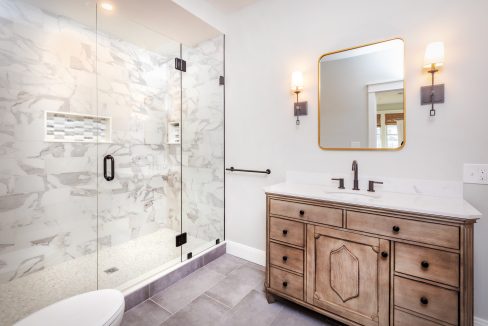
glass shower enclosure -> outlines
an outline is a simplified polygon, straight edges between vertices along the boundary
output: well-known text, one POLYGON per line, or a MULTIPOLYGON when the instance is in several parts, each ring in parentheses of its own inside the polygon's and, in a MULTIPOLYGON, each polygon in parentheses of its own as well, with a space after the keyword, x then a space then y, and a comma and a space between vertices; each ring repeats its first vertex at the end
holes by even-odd
POLYGON ((224 240, 224 35, 169 0, 116 1, 0 0, 0 319, 6 326, 45 306, 75 294, 103 288, 117 288, 123 291, 132 288, 224 240), (175 237, 186 233, 186 243, 177 247, 175 237))

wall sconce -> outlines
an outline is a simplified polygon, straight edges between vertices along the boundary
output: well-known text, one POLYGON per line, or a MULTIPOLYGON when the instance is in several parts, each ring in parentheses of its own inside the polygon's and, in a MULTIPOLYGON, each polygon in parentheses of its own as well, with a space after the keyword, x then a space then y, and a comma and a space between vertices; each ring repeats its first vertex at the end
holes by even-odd
POLYGON ((429 44, 426 49, 424 60, 424 68, 427 68, 432 77, 431 78, 432 81, 431 86, 427 86, 421 87, 421 105, 431 104, 430 116, 435 116, 436 112, 434 108, 434 103, 444 103, 445 92, 444 89, 444 84, 434 85, 434 79, 435 73, 439 71, 439 67, 443 65, 444 61, 444 44, 441 42, 434 42, 429 44))
POLYGON ((300 123, 299 116, 303 116, 307 115, 307 103, 306 101, 302 102, 299 102, 299 95, 302 91, 304 87, 304 82, 303 73, 299 71, 296 71, 292 73, 292 79, 291 86, 292 90, 296 95, 296 101, 294 104, 294 116, 296 116, 296 125, 300 125, 300 123))

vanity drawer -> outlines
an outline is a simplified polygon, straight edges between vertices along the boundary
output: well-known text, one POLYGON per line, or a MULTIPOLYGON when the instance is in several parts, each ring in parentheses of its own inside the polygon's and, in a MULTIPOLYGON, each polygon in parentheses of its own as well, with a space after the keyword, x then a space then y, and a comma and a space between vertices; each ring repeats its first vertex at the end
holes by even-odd
POLYGON ((308 221, 329 225, 340 227, 343 227, 343 211, 339 209, 317 206, 273 199, 270 202, 269 210, 271 215, 279 215, 293 218, 302 219, 308 221))
POLYGON ((457 254, 434 249, 426 248, 407 244, 395 243, 395 271, 406 274, 450 285, 455 287, 459 287, 459 255, 457 254))
POLYGON ((298 249, 294 248, 271 242, 269 247, 270 253, 269 255, 270 259, 270 264, 284 268, 299 273, 303 274, 303 264, 304 258, 303 250, 298 249))
POLYGON ((270 269, 270 287, 275 290, 279 291, 297 299, 303 300, 303 277, 272 267, 270 269))
POLYGON ((303 247, 304 245, 304 225, 303 223, 272 217, 270 219, 270 238, 276 240, 303 247))
POLYGON ((351 211, 347 211, 347 228, 381 235, 430 244, 448 248, 459 249, 459 227, 404 219, 351 211))
POLYGON ((417 312, 424 315, 429 316, 454 325, 458 324, 458 292, 435 286, 395 276, 394 287, 394 305, 417 312), (422 303, 423 299, 428 300, 422 303))
POLYGON ((395 309, 394 314, 394 326, 437 326, 441 325, 441 324, 433 322, 429 320, 421 318, 403 311, 401 310, 395 309))

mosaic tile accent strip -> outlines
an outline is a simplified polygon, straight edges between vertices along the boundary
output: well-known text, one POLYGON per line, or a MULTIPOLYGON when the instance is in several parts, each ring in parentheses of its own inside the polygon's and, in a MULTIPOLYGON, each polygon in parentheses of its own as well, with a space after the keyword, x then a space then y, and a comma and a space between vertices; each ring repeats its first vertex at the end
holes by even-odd
POLYGON ((92 143, 96 142, 105 143, 111 143, 111 118, 107 117, 100 117, 89 115, 59 112, 53 112, 45 111, 45 141, 50 142, 85 142, 92 143))

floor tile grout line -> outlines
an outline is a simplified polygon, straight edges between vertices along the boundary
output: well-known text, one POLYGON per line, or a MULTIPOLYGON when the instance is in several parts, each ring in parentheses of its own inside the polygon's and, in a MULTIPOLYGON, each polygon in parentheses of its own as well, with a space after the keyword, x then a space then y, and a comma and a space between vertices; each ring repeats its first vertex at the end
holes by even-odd
POLYGON ((227 305, 212 297, 205 293, 203 293, 203 295, 215 302, 229 309, 229 311, 230 311, 234 308, 227 305))
POLYGON ((175 314, 173 313, 166 308, 162 306, 162 305, 158 303, 153 300, 151 299, 153 298, 149 298, 148 301, 150 301, 157 305, 159 307, 167 312, 171 315, 175 314))
MULTIPOLYGON (((211 286, 200 294, 196 296, 191 298, 190 302, 181 307, 178 307, 178 310, 177 310, 173 312, 167 308, 153 300, 153 297, 148 298, 147 300, 150 300, 154 302, 159 306, 168 312, 172 315, 173 315, 179 312, 183 309, 185 308, 202 295, 206 295, 205 292, 207 292, 209 289, 218 284, 218 282, 211 286)), ((209 271, 224 277, 225 279, 225 275, 209 270, 209 271)), ((228 306, 218 301, 214 300, 215 301, 222 305, 226 307, 228 307, 228 306)), ((179 282, 179 281, 175 283, 175 284, 179 282)), ((173 283, 172 287, 174 285, 173 283)), ((161 291, 162 292, 166 290, 161 291)))
MULTIPOLYGON (((246 264, 241 264, 243 265, 240 265, 232 269, 227 273, 222 273, 215 271, 217 273, 222 275, 226 277, 228 276, 235 271, 241 267, 245 265, 246 264)), ((209 269, 211 270, 210 267, 209 269)))
POLYGON ((214 272, 218 274, 223 275, 223 274, 216 272, 207 268, 205 267, 207 266, 203 266, 196 269, 184 277, 180 279, 164 289, 150 296, 148 299, 151 299, 156 296, 174 287, 181 282, 182 282, 189 277, 195 273, 203 269, 206 269, 212 272, 214 272))
MULTIPOLYGON (((210 268, 207 265, 203 267, 206 267, 208 269, 223 275, 226 276, 228 275, 237 269, 247 264, 247 260, 246 262, 240 262, 239 261, 238 266, 237 266, 233 268, 227 273, 223 274, 210 268)), ((214 261, 210 262, 212 263, 216 261, 215 259, 214 261)))

